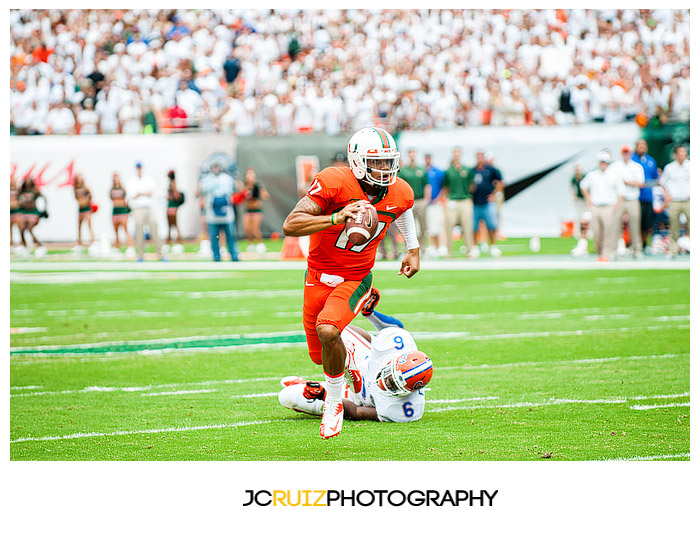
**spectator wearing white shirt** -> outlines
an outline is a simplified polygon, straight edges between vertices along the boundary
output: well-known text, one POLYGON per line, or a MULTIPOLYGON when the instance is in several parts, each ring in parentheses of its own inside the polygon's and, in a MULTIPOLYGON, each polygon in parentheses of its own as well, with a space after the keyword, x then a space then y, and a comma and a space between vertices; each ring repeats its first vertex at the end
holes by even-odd
MULTIPOLYGON (((243 89, 245 98, 266 93, 270 88, 288 85, 294 102, 313 84, 322 96, 326 89, 320 80, 344 85, 343 129, 366 124, 368 111, 371 119, 378 114, 387 125, 407 124, 410 129, 431 128, 437 122, 448 127, 483 123, 481 114, 489 111, 489 95, 481 78, 497 82, 503 106, 494 113, 492 124, 522 119, 501 112, 510 110, 515 78, 525 83, 518 89, 533 111, 533 123, 571 121, 571 116, 551 111, 551 92, 560 80, 596 72, 594 82, 584 75, 571 100, 578 122, 598 121, 613 122, 641 113, 689 114, 689 60, 690 10, 554 10, 512 9, 507 16, 494 10, 414 10, 392 11, 300 10, 293 15, 262 10, 136 10, 86 12, 79 10, 14 10, 10 12, 11 80, 26 81, 28 90, 34 90, 41 109, 64 98, 76 103, 84 97, 76 88, 86 76, 99 86, 131 84, 160 93, 169 105, 177 88, 177 81, 193 64, 198 89, 210 110, 188 113, 191 118, 208 112, 212 121, 225 110, 217 79, 243 89), (414 120, 406 121, 404 107, 391 104, 405 96, 411 90, 411 102, 420 107, 414 120), (222 66, 234 43, 239 65, 224 78, 222 66), (455 97, 464 104, 464 88, 470 87, 469 109, 449 115, 455 97), (38 31, 52 53, 34 57, 38 31), (463 65, 470 65, 469 80, 459 78, 463 65), (153 89, 144 86, 150 76, 157 80, 153 89), (297 43, 287 56, 291 35, 297 43), (306 54, 298 54, 301 43, 306 54)), ((315 119, 310 128, 335 132, 338 122, 315 119)), ((302 102, 301 119, 310 103, 302 102)))
POLYGON ((119 122, 118 115, 120 108, 120 104, 115 92, 111 88, 111 86, 106 85, 99 96, 95 105, 95 110, 99 117, 99 129, 102 134, 114 134, 119 133, 119 122))
POLYGON ((75 131, 76 119, 68 103, 62 100, 60 103, 52 107, 49 111, 46 119, 47 125, 46 134, 73 134, 75 131))
POLYGON ((677 243, 680 233, 680 215, 685 214, 687 220, 688 236, 690 235, 690 163, 687 158, 688 152, 685 146, 681 145, 674 148, 674 156, 675 160, 665 166, 659 182, 664 190, 665 197, 664 208, 668 207, 671 235, 670 254, 673 258, 678 254, 679 248, 677 243))
POLYGON ((141 162, 136 162, 136 175, 129 180, 126 185, 127 200, 134 218, 136 247, 139 261, 143 261, 144 253, 145 225, 147 226, 157 254, 160 260, 166 260, 162 255, 162 245, 158 230, 157 217, 155 213, 155 203, 154 199, 155 181, 149 176, 143 175, 141 162))
POLYGON ((598 261, 606 262, 615 257, 615 248, 618 235, 618 226, 617 211, 622 201, 624 185, 620 179, 608 171, 611 160, 610 154, 606 151, 602 151, 597 154, 598 168, 590 172, 582 179, 580 186, 591 214, 591 225, 598 257, 598 261))
POLYGON ((119 109, 118 116, 120 127, 120 132, 126 134, 138 134, 142 132, 143 125, 142 122, 142 114, 140 102, 138 96, 132 95, 129 102, 119 109))
POLYGON ((79 126, 79 132, 81 135, 88 134, 99 134, 99 125, 100 119, 94 108, 94 102, 90 97, 84 100, 84 108, 77 113, 77 122, 79 126))
POLYGON ((643 167, 631 159, 632 152, 630 145, 622 145, 621 151, 622 158, 610 165, 608 172, 620 179, 624 183, 623 197, 619 214, 619 229, 618 242, 621 238, 624 214, 628 215, 628 225, 633 253, 636 258, 642 258, 641 219, 641 206, 639 200, 640 190, 644 185, 645 176, 643 167))
POLYGON ((37 101, 34 101, 30 110, 31 117, 28 132, 31 135, 43 135, 46 131, 47 125, 46 120, 48 109, 44 107, 40 107, 37 101))

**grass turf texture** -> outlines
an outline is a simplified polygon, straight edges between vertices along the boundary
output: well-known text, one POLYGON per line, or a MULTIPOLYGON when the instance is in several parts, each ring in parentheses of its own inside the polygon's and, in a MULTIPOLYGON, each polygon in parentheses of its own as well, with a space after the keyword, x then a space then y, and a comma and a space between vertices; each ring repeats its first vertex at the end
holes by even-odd
MULTIPOLYGON (((689 458, 689 271, 492 271, 460 272, 424 271, 410 281, 389 272, 376 272, 375 283, 382 291, 381 311, 398 316, 417 337, 419 347, 432 356, 436 367, 423 420, 409 424, 346 421, 340 437, 324 442, 318 435, 319 420, 281 408, 276 399, 280 377, 291 374, 321 378, 300 342, 302 271, 234 272, 203 277, 190 272, 136 273, 121 281, 50 283, 39 273, 33 283, 11 283, 11 404, 10 455, 12 460, 588 460, 646 457, 689 458), (162 348, 138 353, 113 344, 110 354, 89 345, 119 341, 154 341, 162 348), (248 346, 220 348, 215 337, 249 334, 248 346), (184 337, 200 336, 200 348, 173 349, 184 337), (264 344, 279 333, 289 337, 288 344, 264 344), (87 344, 79 353, 64 345, 87 344), (38 348, 51 345, 53 353, 37 353, 38 348)), ((361 317, 356 324, 372 329, 361 317)))

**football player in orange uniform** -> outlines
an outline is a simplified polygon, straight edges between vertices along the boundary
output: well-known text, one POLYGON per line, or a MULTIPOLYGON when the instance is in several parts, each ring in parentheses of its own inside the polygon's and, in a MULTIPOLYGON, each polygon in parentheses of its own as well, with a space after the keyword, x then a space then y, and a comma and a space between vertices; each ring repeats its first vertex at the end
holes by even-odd
POLYGON ((394 139, 386 130, 379 128, 362 128, 349 140, 347 153, 350 167, 327 167, 314 176, 306 194, 286 218, 283 229, 286 236, 311 236, 304 295, 303 320, 310 356, 314 363, 323 365, 327 394, 320 430, 321 438, 338 436, 342 427, 343 417, 342 395, 346 350, 340 334, 359 312, 372 293, 372 272, 378 246, 394 220, 405 238, 408 251, 402 262, 399 274, 409 278, 419 271, 419 247, 412 212, 414 198, 412 188, 398 176, 400 155, 394 139), (351 245, 345 232, 345 221, 365 211, 364 206, 371 203, 377 209, 379 223, 376 234, 364 245, 351 245))

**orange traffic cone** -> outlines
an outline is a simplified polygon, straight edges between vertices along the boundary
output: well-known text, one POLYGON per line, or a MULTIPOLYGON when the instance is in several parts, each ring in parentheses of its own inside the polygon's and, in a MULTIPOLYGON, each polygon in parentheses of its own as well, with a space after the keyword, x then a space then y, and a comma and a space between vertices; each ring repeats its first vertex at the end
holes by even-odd
POLYGON ((299 245, 299 241, 298 237, 287 236, 284 239, 281 252, 281 258, 284 260, 303 260, 304 258, 301 250, 299 245))

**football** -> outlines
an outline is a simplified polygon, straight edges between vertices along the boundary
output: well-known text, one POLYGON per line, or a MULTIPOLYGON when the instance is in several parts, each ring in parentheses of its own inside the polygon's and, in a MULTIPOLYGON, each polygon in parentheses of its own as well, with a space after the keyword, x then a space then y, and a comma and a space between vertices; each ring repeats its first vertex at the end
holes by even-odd
POLYGON ((365 212, 354 219, 348 218, 345 224, 345 230, 349 241, 354 245, 363 245, 370 241, 376 232, 378 225, 378 215, 374 206, 370 205, 365 205, 365 212))

